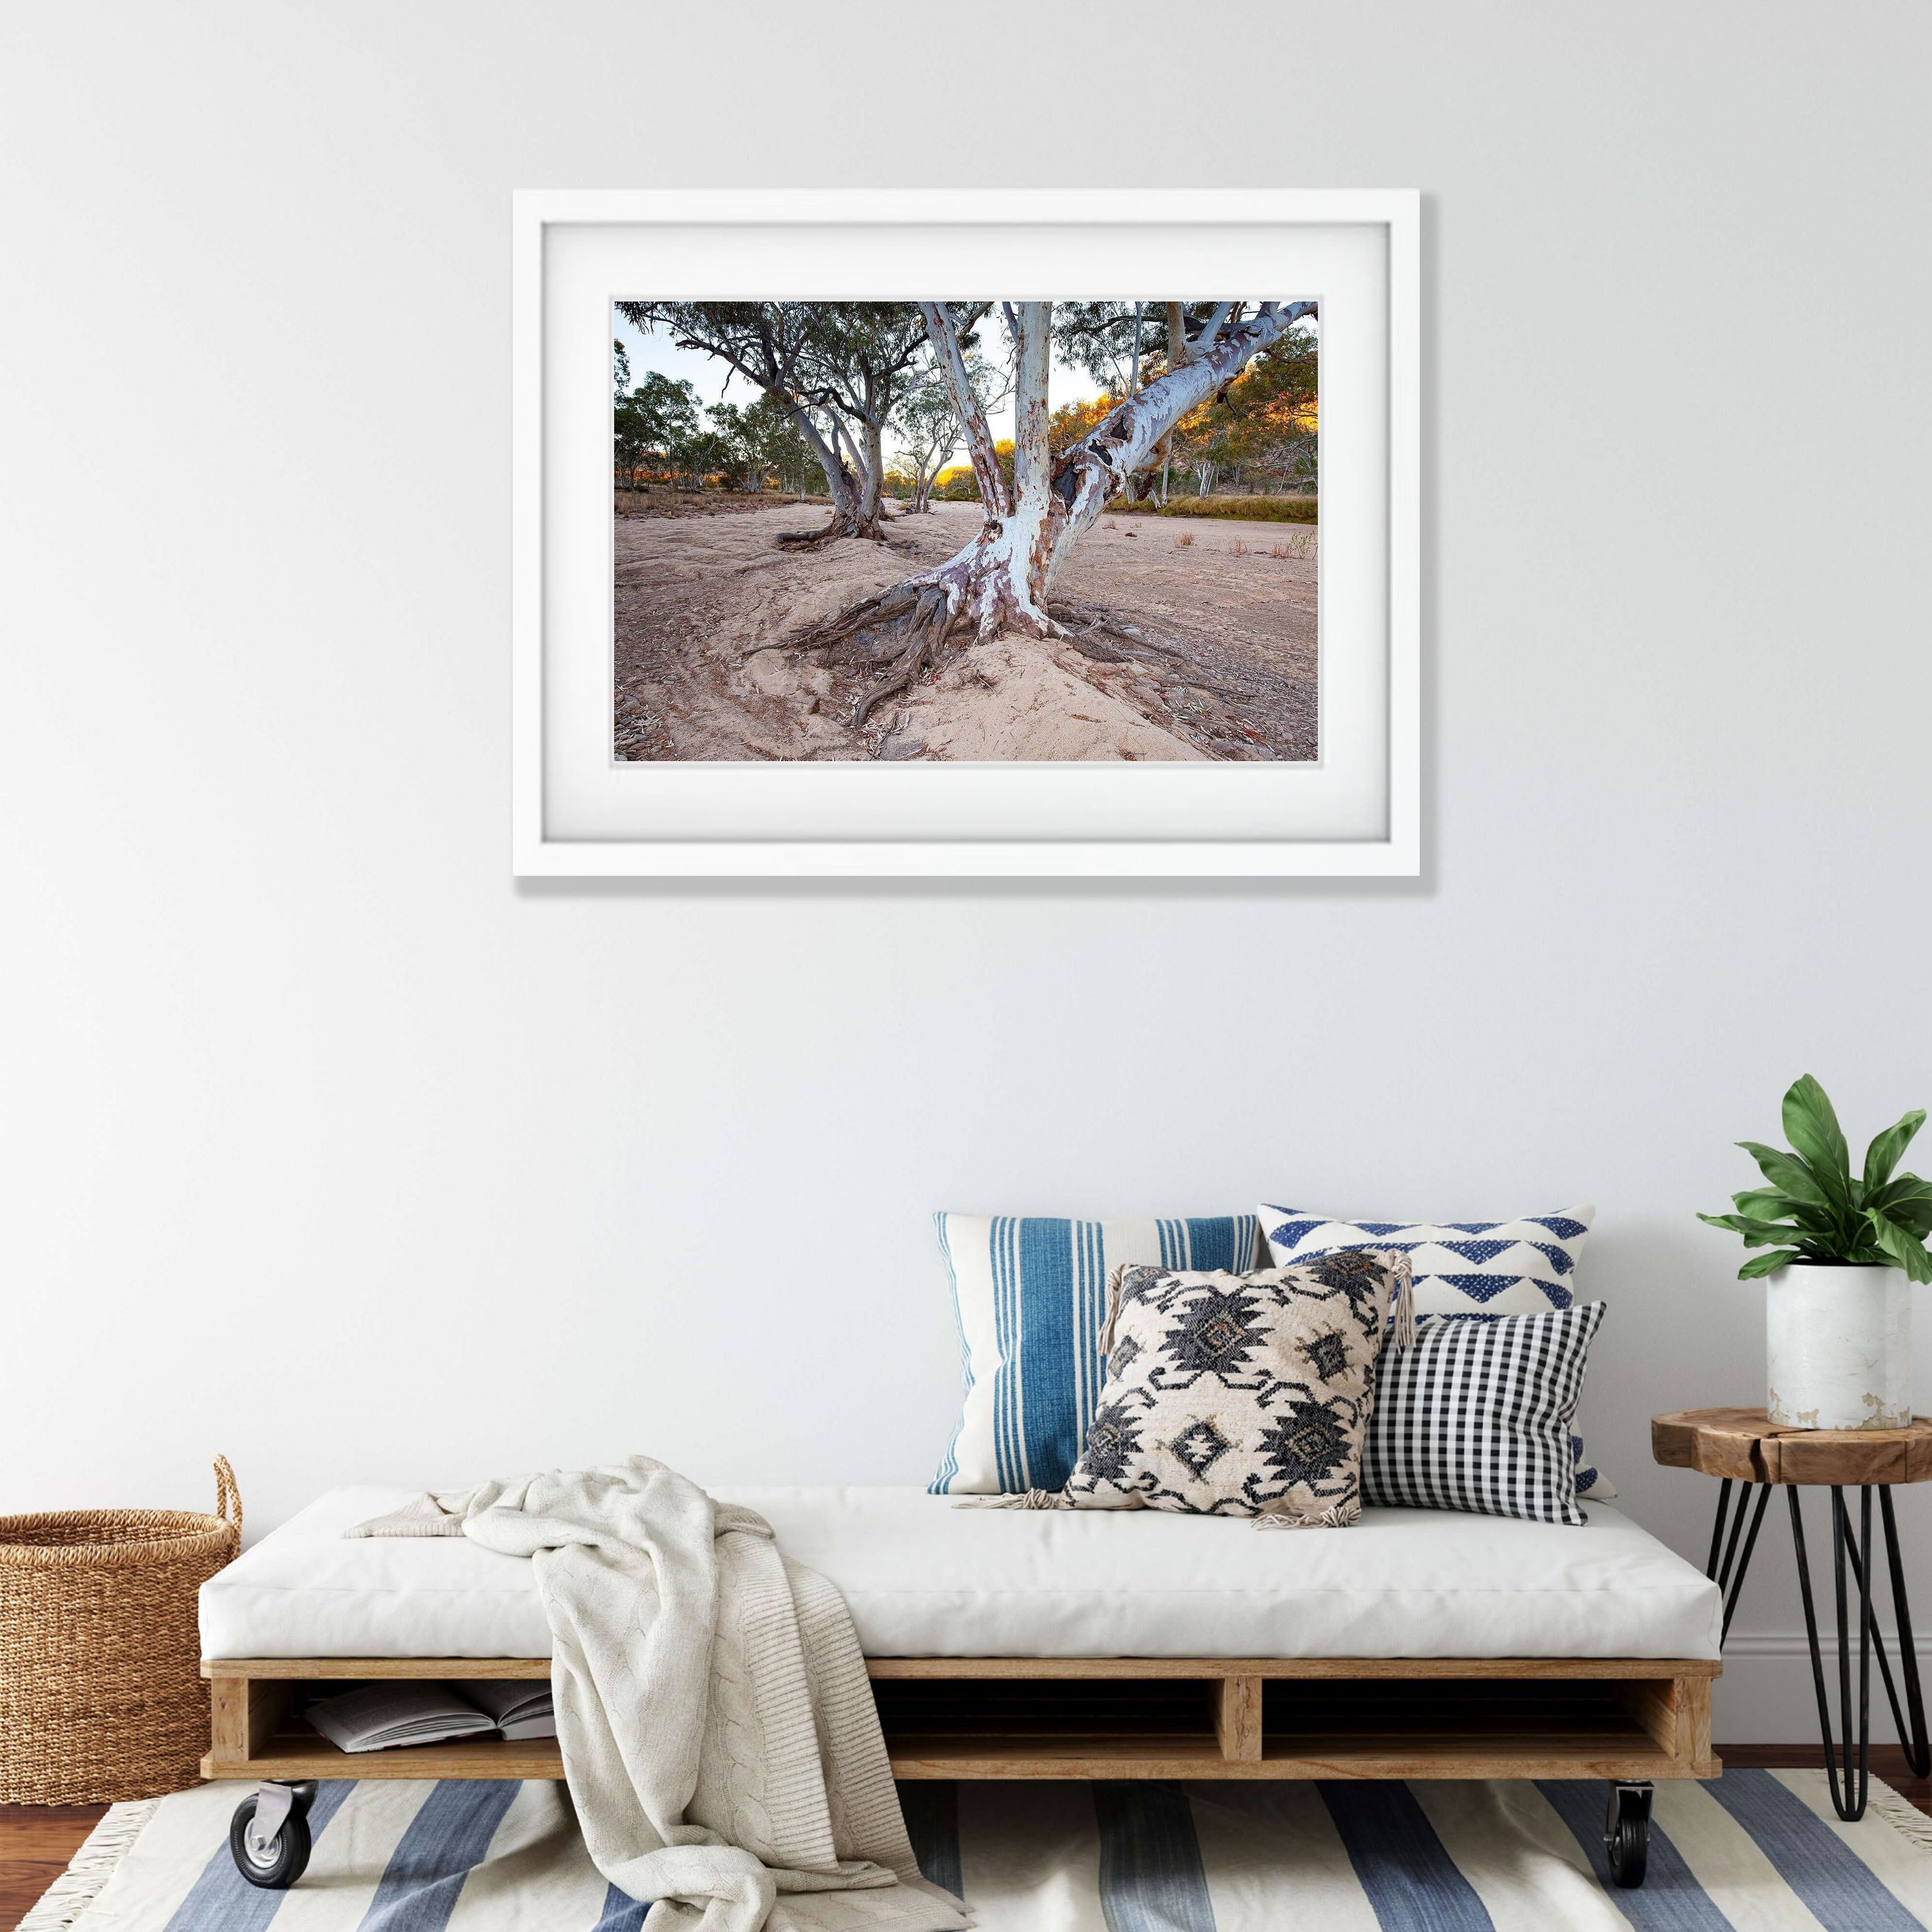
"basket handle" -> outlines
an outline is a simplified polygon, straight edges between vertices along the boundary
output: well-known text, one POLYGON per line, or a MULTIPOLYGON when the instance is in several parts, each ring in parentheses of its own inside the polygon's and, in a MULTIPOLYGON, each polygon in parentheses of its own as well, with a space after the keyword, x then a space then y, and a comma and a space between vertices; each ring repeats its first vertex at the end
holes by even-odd
POLYGON ((232 1468, 226 1456, 218 1454, 214 1459, 213 1466, 217 1490, 217 1516, 224 1522, 232 1522, 239 1538, 243 1518, 242 1507, 238 1485, 232 1468))

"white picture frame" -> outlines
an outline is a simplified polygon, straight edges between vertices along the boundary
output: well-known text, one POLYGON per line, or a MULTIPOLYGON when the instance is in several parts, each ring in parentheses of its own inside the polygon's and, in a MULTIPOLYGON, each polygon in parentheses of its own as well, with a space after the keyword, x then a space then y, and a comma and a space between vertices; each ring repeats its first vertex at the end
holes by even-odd
POLYGON ((513 254, 513 868, 517 876, 1415 876, 1420 870, 1419 193, 1377 191, 728 192, 523 191, 514 196, 513 254), (806 299, 964 295, 998 266, 1002 296, 1082 299, 1190 277, 1205 295, 1250 286, 1258 261, 1284 296, 1323 278, 1322 665, 1322 755, 1311 764, 620 764, 611 754, 608 338, 610 303, 619 298, 732 298, 778 292, 806 299), (958 283, 936 290, 902 284, 923 251, 958 283), (1348 340, 1358 341, 1353 409, 1340 389, 1348 340))

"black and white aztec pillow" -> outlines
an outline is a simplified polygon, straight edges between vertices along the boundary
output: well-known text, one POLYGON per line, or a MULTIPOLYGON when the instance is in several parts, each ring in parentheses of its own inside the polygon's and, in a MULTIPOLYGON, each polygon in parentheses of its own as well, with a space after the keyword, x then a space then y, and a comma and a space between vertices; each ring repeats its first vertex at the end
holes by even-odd
POLYGON ((1583 1383, 1589 1348, 1604 1314, 1604 1304, 1592 1301, 1547 1313, 1483 1318, 1438 1315, 1418 1316, 1416 1339, 1408 1348, 1383 1350, 1364 1458, 1363 1495, 1367 1504, 1460 1510, 1580 1526, 1587 1520, 1578 1506, 1571 1424, 1583 1383))

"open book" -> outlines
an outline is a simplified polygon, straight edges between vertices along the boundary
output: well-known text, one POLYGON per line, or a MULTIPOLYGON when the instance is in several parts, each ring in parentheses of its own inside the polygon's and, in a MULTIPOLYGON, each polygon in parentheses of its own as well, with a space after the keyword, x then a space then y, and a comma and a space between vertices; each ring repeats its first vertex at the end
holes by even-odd
POLYGON ((368 1683, 310 1704, 305 1713, 310 1724, 346 1752, 364 1752, 411 1744, 440 1743, 489 1734, 515 1741, 556 1735, 550 1685, 540 1681, 496 1679, 452 1684, 392 1680, 368 1683))
POLYGON ((556 1736, 550 1684, 540 1680, 494 1679, 462 1682, 452 1687, 465 1699, 492 1718, 502 1737, 514 1741, 556 1736))

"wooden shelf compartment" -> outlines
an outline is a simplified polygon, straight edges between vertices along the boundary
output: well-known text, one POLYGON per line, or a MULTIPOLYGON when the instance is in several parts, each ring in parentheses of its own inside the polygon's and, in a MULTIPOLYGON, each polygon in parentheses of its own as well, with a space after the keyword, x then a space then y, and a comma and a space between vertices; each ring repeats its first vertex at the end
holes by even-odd
POLYGON ((345 1682, 383 1678, 460 1681, 466 1678, 549 1679, 550 1659, 432 1659, 220 1660, 202 1663, 202 1674, 211 1682, 212 1748, 201 1762, 202 1774, 208 1778, 505 1779, 560 1780, 564 1776, 560 1747, 554 1738, 511 1742, 490 1737, 355 1754, 345 1753, 307 1724, 299 1715, 305 1688, 332 1690, 345 1682))
MULTIPOLYGON (((868 1664, 896 1775, 905 1779, 1588 1778, 1708 1779, 1721 1770, 1709 1742, 1710 1682, 1722 1666, 1709 1659, 1036 1659, 885 1658, 868 1664)), ((563 1770, 556 1740, 475 1740, 345 1754, 302 1722, 302 1687, 379 1678, 548 1678, 548 1659, 227 1659, 203 1664, 212 1692, 212 1741, 202 1770, 208 1778, 560 1778, 563 1770)))
POLYGON ((1024 1676, 940 1677, 938 1659, 916 1673, 875 1673, 874 1690, 896 1774, 904 1779, 1085 1778, 1700 1778, 1718 1773, 1708 1738, 1708 1671, 1682 1676, 1615 1676, 1600 1667, 1511 1678, 1493 1667, 1396 1676, 1379 1664, 1372 1676, 1342 1676, 1337 1660, 1321 1672, 1225 1672, 1184 1678, 1171 1671, 1050 1678, 1030 1660, 1024 1676))

